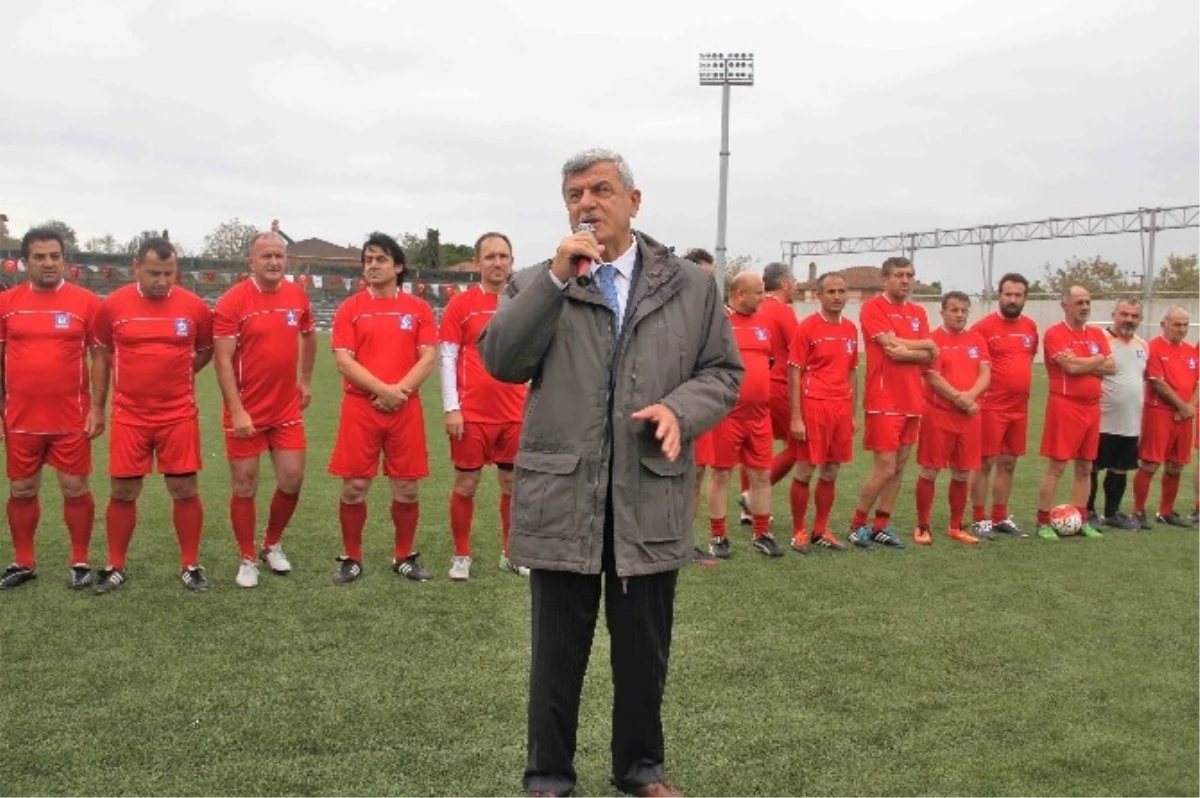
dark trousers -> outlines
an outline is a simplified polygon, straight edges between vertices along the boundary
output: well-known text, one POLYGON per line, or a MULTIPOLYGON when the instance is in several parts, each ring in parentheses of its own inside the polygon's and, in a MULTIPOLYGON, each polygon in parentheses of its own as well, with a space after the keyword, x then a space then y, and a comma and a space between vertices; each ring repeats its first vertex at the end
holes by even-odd
POLYGON ((614 785, 627 791, 663 779, 664 748, 661 709, 667 675, 677 571, 625 579, 617 578, 610 557, 605 557, 604 575, 589 576, 572 573, 536 570, 531 573, 532 631, 532 655, 528 720, 528 753, 524 790, 569 794, 576 786, 575 756, 580 697, 591 648, 603 585, 606 621, 611 641, 611 664, 614 695, 612 714, 612 777, 614 785))

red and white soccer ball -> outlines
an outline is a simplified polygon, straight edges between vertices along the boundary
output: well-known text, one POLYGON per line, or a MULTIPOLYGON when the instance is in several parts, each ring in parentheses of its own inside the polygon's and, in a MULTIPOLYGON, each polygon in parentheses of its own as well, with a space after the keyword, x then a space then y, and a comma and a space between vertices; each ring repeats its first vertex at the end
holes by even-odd
POLYGON ((1059 536, 1073 536, 1079 534, 1083 521, 1080 513, 1074 506, 1065 504, 1054 507, 1050 513, 1050 526, 1059 536))

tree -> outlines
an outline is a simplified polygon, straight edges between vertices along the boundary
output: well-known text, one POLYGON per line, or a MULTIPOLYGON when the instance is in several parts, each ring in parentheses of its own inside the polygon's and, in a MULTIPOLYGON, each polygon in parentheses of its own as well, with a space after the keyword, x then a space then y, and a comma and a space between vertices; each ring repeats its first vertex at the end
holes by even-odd
POLYGON ((1194 254, 1183 256, 1173 254, 1169 255, 1167 267, 1159 272, 1155 277, 1153 286, 1155 292, 1165 292, 1184 293, 1195 296, 1200 289, 1200 270, 1198 270, 1198 255, 1194 254))
POLYGON ((160 237, 160 232, 155 230, 143 230, 142 232, 134 236, 124 244, 120 251, 131 256, 135 256, 143 243, 147 240, 160 237))
POLYGON ((36 226, 39 228, 47 228, 57 231, 62 237, 64 241, 66 252, 72 252, 78 251, 78 244, 76 231, 66 223, 59 220, 48 220, 36 226))
POLYGON ((403 233, 395 238, 401 246, 405 254, 406 263, 410 266, 414 268, 424 262, 425 245, 425 241, 414 234, 410 233, 403 233))
POLYGON ((250 241, 258 231, 253 225, 241 222, 239 218, 235 217, 221 223, 208 235, 204 239, 202 255, 206 257, 229 260, 235 260, 243 257, 247 254, 250 241))
POLYGON ((113 235, 111 233, 98 237, 93 237, 84 242, 83 247, 83 251, 91 253, 114 254, 120 252, 121 248, 113 235))
POLYGON ((1117 264, 1104 260, 1098 255, 1090 259, 1074 257, 1066 261, 1064 266, 1053 270, 1048 263, 1044 266, 1046 289, 1052 293, 1060 293, 1072 286, 1080 286, 1086 289, 1095 299, 1098 294, 1111 296, 1140 290, 1140 283, 1131 280, 1120 270, 1117 264))
POLYGON ((473 246, 468 245, 448 244, 441 244, 439 248, 439 262, 444 266, 449 266, 473 260, 475 255, 473 246))
POLYGON ((725 267, 725 296, 728 297, 730 292, 733 281, 739 274, 756 264, 757 260, 748 255, 741 255, 727 260, 725 267))
POLYGON ((9 238, 8 216, 4 214, 0 214, 0 239, 9 238))

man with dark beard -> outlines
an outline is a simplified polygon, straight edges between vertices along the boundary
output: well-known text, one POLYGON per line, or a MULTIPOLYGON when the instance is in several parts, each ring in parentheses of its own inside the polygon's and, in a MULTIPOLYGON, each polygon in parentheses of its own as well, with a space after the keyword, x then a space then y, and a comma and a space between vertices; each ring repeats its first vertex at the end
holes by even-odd
POLYGON ((1007 509, 1017 460, 1026 453, 1027 443, 1028 411, 1033 362, 1039 343, 1037 324, 1023 313, 1029 286, 1028 280, 1019 273, 1008 273, 1001 278, 998 289, 998 311, 981 319, 971 329, 986 341, 992 372, 991 381, 980 402, 982 422, 982 467, 975 474, 971 487, 974 521, 969 530, 974 536, 991 539, 997 531, 1024 538, 1027 534, 1017 525, 1007 509), (987 512, 988 488, 994 468, 990 521, 987 512))

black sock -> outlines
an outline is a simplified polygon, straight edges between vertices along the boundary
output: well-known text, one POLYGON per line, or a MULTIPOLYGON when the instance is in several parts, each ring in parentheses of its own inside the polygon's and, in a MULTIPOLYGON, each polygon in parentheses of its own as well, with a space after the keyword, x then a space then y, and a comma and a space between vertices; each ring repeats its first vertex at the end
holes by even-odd
POLYGON ((1117 473, 1110 470, 1106 472, 1103 486, 1105 497, 1105 518, 1114 516, 1118 511, 1126 489, 1127 477, 1126 473, 1117 473))
POLYGON ((1097 481, 1098 477, 1096 469, 1094 467, 1090 473, 1090 488, 1086 506, 1089 514, 1095 513, 1095 500, 1097 492, 1097 481))

